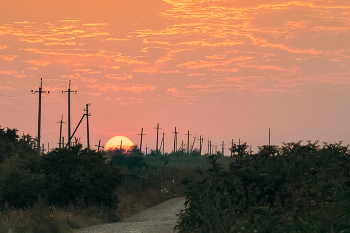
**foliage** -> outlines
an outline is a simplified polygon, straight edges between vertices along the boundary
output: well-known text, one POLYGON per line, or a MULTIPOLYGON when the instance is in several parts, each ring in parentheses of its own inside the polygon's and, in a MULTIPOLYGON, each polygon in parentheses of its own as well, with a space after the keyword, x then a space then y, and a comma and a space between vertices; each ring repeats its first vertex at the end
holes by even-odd
POLYGON ((248 153, 246 144, 232 146, 233 155, 229 170, 223 169, 217 162, 217 157, 210 157, 211 168, 206 171, 201 171, 202 180, 198 182, 187 181, 188 193, 186 199, 186 208, 181 214, 177 227, 182 232, 350 232, 350 224, 348 220, 350 216, 350 157, 348 149, 340 143, 332 144, 325 144, 321 147, 317 142, 304 145, 298 143, 286 143, 280 148, 276 146, 266 146, 260 147, 259 152, 252 155, 248 153))
POLYGON ((120 171, 103 157, 103 153, 81 148, 81 144, 69 149, 56 149, 42 156, 38 157, 35 155, 25 157, 17 156, 13 156, 5 160, 0 166, 0 201, 2 204, 7 203, 11 206, 22 208, 27 206, 31 206, 41 197, 46 198, 49 203, 59 206, 65 206, 71 203, 78 203, 81 205, 86 205, 96 203, 107 205, 114 208, 118 202, 116 190, 121 181, 120 171))
POLYGON ((11 129, 7 128, 6 130, 2 128, 0 128, 0 163, 4 161, 6 159, 12 156, 17 155, 24 155, 22 154, 28 155, 35 154, 34 148, 35 146, 35 140, 29 135, 23 135, 20 139, 17 134, 18 130, 16 129, 11 129))
POLYGON ((139 155, 139 153, 129 154, 123 153, 123 151, 119 150, 112 150, 114 151, 110 151, 110 153, 112 164, 116 166, 128 168, 128 169, 137 168, 147 167, 148 166, 146 162, 145 163, 143 159, 144 157, 143 155, 139 155))
POLYGON ((47 196, 49 203, 53 203, 60 206, 78 202, 84 205, 95 203, 104 204, 111 207, 116 207, 118 200, 116 190, 121 181, 120 171, 103 157, 103 153, 87 149, 82 149, 82 145, 78 145, 69 149, 56 149, 43 156, 39 168, 39 172, 45 176, 47 181, 46 185, 47 185, 45 193, 47 196))

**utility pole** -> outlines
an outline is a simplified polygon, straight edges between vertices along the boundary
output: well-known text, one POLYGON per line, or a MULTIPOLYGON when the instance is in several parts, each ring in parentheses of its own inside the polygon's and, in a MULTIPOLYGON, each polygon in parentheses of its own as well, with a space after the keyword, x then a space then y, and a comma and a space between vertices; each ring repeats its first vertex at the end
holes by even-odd
POLYGON ((49 144, 48 142, 48 147, 47 151, 50 152, 50 149, 49 144))
POLYGON ((70 148, 71 140, 71 126, 70 109, 70 94, 71 92, 74 93, 78 92, 76 91, 72 91, 70 88, 71 80, 69 80, 69 87, 67 91, 62 91, 63 94, 67 92, 68 94, 68 148, 70 148))
POLYGON ((165 146, 164 141, 164 133, 165 135, 164 130, 163 128, 163 136, 162 140, 163 148, 163 157, 165 155, 164 150, 165 146))
POLYGON ((141 134, 137 134, 140 135, 141 135, 140 146, 140 156, 142 153, 142 136, 146 134, 143 134, 143 127, 141 130, 141 134))
POLYGON ((120 145, 120 150, 122 150, 122 139, 120 145))
MULTIPOLYGON (((38 93, 39 93, 39 99, 38 116, 38 131, 37 148, 37 153, 39 157, 41 152, 40 149, 40 142, 41 134, 40 136, 41 130, 41 95, 42 93, 46 93, 45 91, 42 91, 42 77, 41 79, 41 83, 39 89, 39 91, 30 90, 33 94, 38 93)), ((49 94, 49 90, 47 93, 48 94, 49 94)))
POLYGON ((270 145, 270 127, 269 129, 269 147, 270 145))
POLYGON ((156 148, 156 156, 158 153, 158 135, 159 129, 162 129, 160 128, 159 127, 159 122, 157 125, 157 128, 154 129, 157 129, 157 135, 156 148))
POLYGON ((64 143, 61 143, 62 139, 62 124, 67 122, 63 122, 63 115, 62 113, 62 117, 60 122, 57 123, 60 123, 60 131, 59 144, 58 142, 59 146, 59 149, 61 149, 61 145, 64 145, 64 143))
POLYGON ((212 151, 211 142, 210 140, 210 155, 212 155, 212 151))
POLYGON ((208 157, 210 154, 210 147, 209 144, 210 146, 210 141, 208 137, 208 157))
POLYGON ((191 134, 189 134, 189 130, 188 129, 188 134, 184 134, 188 136, 187 150, 187 154, 189 155, 189 138, 191 134))
POLYGON ((44 144, 42 144, 42 153, 43 155, 45 151, 44 147, 44 144))
MULTIPOLYGON (((230 148, 234 148, 233 147, 234 142, 232 138, 232 147, 230 148)), ((233 155, 233 153, 231 149, 231 158, 233 155)))
POLYGON ((146 145, 146 157, 147 155, 147 143, 146 145))
POLYGON ((85 113, 87 120, 87 139, 88 151, 90 148, 89 133, 89 120, 88 120, 91 115, 91 114, 89 115, 89 110, 88 108, 90 104, 91 103, 87 104, 86 105, 86 110, 85 108, 86 114, 85 113))
POLYGON ((176 126, 175 128, 175 132, 173 132, 174 134, 174 153, 177 152, 177 134, 180 133, 176 131, 176 126))
POLYGON ((105 147, 100 145, 101 141, 102 140, 99 140, 99 144, 98 145, 94 145, 98 147, 98 153, 100 149, 100 148, 104 148, 105 147))
POLYGON ((223 140, 222 145, 222 154, 224 157, 224 148, 225 144, 223 140))
POLYGON ((202 147, 204 138, 202 138, 201 134, 200 136, 200 140, 199 138, 200 143, 200 147, 199 150, 201 156, 202 151, 202 147))

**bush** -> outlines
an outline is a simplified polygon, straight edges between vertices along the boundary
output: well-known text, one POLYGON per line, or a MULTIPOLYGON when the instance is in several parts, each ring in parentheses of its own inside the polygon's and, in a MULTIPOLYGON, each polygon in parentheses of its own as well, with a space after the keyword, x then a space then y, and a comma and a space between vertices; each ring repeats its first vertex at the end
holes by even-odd
POLYGON ((299 142, 286 144, 281 148, 274 146, 262 146, 257 154, 249 155, 246 144, 232 146, 233 155, 229 170, 222 169, 216 161, 218 157, 210 157, 211 168, 206 171, 200 171, 203 177, 200 182, 187 182, 188 193, 186 197, 186 208, 180 215, 177 227, 182 232, 350 232, 350 224, 348 220, 350 216, 350 155, 347 147, 342 146, 341 143, 331 144, 326 144, 322 147, 309 141, 307 145, 303 145, 299 142))
POLYGON ((4 161, 0 167, 0 200, 2 204, 7 203, 11 206, 21 208, 32 205, 37 201, 39 197, 44 197, 51 204, 59 206, 66 206, 72 203, 78 203, 83 206, 93 204, 99 204, 106 205, 110 207, 116 207, 118 202, 116 190, 121 181, 121 177, 120 170, 114 166, 104 158, 102 152, 98 152, 86 149, 83 150, 81 144, 69 149, 56 149, 40 157, 34 156, 29 156, 25 159, 18 156, 14 156, 4 161))
POLYGON ((103 157, 103 153, 85 149, 83 150, 81 145, 78 145, 69 149, 56 149, 43 156, 39 166, 40 172, 46 176, 47 184, 46 194, 49 202, 60 206, 64 206, 69 204, 78 202, 84 205, 95 204, 93 203, 103 204, 112 207, 116 207, 118 202, 116 189, 121 182, 121 176, 120 171, 103 157))

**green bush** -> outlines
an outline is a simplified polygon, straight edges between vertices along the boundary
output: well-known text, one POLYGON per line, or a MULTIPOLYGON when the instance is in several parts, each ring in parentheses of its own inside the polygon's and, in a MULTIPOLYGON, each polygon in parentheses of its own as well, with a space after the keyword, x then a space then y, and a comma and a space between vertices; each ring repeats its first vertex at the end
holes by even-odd
POLYGON ((180 215, 177 227, 182 232, 350 232, 350 224, 348 220, 350 216, 350 157, 348 149, 339 143, 333 144, 324 144, 322 148, 316 143, 309 142, 306 146, 299 143, 286 143, 280 148, 273 146, 262 146, 256 154, 248 154, 246 144, 234 145, 231 150, 233 154, 229 170, 224 170, 217 162, 217 157, 210 157, 211 168, 206 171, 201 171, 202 178, 200 182, 187 182, 188 193, 186 197, 186 208, 180 215))
POLYGON ((121 182, 121 177, 120 170, 114 166, 103 157, 103 153, 81 148, 81 144, 69 149, 56 149, 40 157, 35 155, 22 158, 19 156, 13 156, 5 160, 0 166, 0 200, 2 204, 7 203, 11 206, 21 208, 32 205, 41 197, 46 198, 49 203, 59 206, 66 206, 72 203, 77 203, 84 206, 91 204, 101 204, 116 208, 118 201, 118 197, 116 191, 118 186, 121 182))
POLYGON ((39 172, 45 175, 47 181, 45 194, 46 194, 49 202, 61 206, 67 205, 71 203, 80 203, 84 205, 93 204, 95 203, 102 204, 112 207, 116 207, 118 201, 116 189, 121 182, 121 176, 120 171, 103 157, 103 153, 94 151, 93 150, 83 149, 81 145, 78 145, 69 149, 55 149, 42 157, 39 166, 39 172))

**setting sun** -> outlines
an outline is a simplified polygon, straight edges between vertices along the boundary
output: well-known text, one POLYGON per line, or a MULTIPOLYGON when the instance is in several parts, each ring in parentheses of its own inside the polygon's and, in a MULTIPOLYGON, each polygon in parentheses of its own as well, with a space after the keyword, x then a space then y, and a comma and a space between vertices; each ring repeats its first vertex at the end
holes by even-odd
POLYGON ((105 150, 121 149, 121 148, 125 150, 129 150, 134 145, 132 141, 126 137, 122 136, 115 136, 108 141, 105 146, 105 150))

